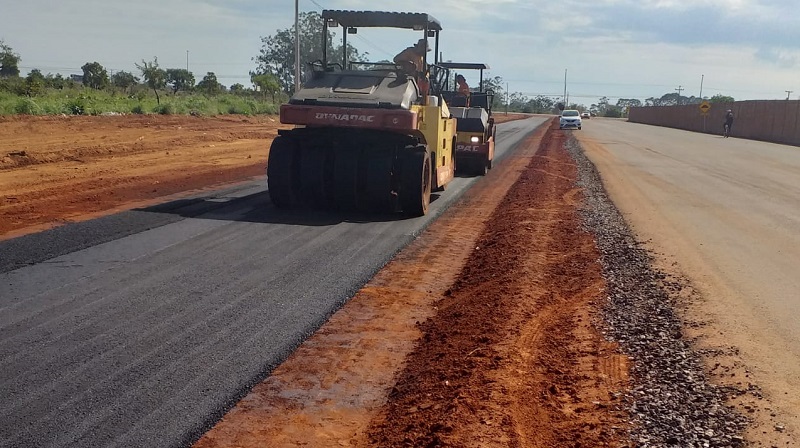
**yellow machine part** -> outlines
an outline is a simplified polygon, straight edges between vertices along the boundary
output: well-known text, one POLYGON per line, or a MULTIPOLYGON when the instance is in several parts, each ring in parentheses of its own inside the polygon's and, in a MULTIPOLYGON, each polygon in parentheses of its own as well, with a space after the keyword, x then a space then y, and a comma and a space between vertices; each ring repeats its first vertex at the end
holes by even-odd
POLYGON ((456 119, 452 118, 446 104, 439 105, 412 105, 411 109, 418 113, 418 128, 429 148, 432 158, 435 156, 434 171, 434 183, 439 189, 454 178, 455 154, 456 119))

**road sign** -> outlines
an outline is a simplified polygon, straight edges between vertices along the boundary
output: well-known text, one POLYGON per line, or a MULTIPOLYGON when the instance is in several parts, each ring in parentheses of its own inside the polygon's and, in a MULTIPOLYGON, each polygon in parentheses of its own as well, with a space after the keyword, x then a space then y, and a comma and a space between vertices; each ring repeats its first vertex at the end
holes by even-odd
POLYGON ((706 100, 705 100, 700 103, 699 107, 702 114, 704 115, 708 114, 709 111, 711 107, 711 104, 706 100))

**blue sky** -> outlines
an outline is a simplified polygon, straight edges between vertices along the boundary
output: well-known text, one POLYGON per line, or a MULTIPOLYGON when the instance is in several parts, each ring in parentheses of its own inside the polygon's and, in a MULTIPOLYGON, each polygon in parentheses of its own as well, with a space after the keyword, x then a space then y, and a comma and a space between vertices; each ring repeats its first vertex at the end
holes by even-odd
MULTIPOLYGON (((299 0, 301 11, 332 9, 363 9, 430 13, 443 23, 442 48, 446 60, 488 63, 492 68, 488 76, 501 76, 508 82, 509 90, 532 96, 539 94, 556 96, 563 94, 565 70, 570 101, 588 105, 605 95, 611 99, 659 97, 680 88, 684 95, 699 95, 702 81, 704 97, 722 93, 740 99, 784 99, 790 89, 792 99, 800 98, 800 16, 796 0, 451 0, 394 2, 373 0, 299 0)), ((158 57, 161 68, 185 68, 187 64, 198 80, 211 70, 225 86, 238 82, 249 86, 249 73, 261 45, 260 38, 293 25, 294 0, 138 0, 131 2, 100 0, 25 0, 0 0, 0 38, 20 55, 22 72, 38 67, 44 73, 80 73, 83 63, 96 61, 110 70, 125 70, 139 75, 133 64, 158 57)), ((411 31, 391 32, 364 29, 352 43, 376 60, 387 59, 419 37, 411 31)))

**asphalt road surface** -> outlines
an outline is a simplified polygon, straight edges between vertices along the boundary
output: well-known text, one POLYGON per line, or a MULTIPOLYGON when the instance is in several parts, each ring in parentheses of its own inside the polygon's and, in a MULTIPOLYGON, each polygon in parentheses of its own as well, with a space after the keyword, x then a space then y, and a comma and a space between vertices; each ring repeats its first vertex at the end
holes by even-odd
POLYGON ((596 164, 612 199, 643 241, 648 241, 653 250, 688 276, 703 296, 695 307, 696 319, 709 322, 713 330, 705 336, 713 346, 737 348, 752 375, 742 380, 752 381, 763 387, 783 414, 777 418, 800 430, 800 342, 800 182, 800 148, 755 141, 709 135, 615 120, 587 119, 578 135, 591 160, 596 164))
MULTIPOLYGON (((123 447, 181 446, 194 440, 256 383, 264 378, 396 253, 459 197, 478 178, 457 178, 432 202, 429 216, 418 218, 340 216, 321 212, 285 212, 273 209, 261 181, 161 205, 70 225, 0 243, 0 447, 118 446, 123 447)), ((498 125, 497 161, 508 153, 546 118, 538 117, 498 125)))

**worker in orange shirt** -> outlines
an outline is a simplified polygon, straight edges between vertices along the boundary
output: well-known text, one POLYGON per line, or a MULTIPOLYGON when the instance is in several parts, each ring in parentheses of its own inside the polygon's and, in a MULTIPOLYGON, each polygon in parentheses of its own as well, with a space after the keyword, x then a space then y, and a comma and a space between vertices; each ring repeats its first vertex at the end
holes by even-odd
POLYGON ((414 46, 408 47, 398 54, 394 59, 394 63, 398 65, 407 74, 415 77, 421 95, 424 99, 428 96, 430 85, 428 78, 428 71, 424 61, 425 53, 431 50, 426 39, 420 39, 414 46))
POLYGON ((455 78, 457 85, 457 91, 458 95, 465 97, 466 107, 469 107, 470 89, 463 75, 459 74, 455 78))

